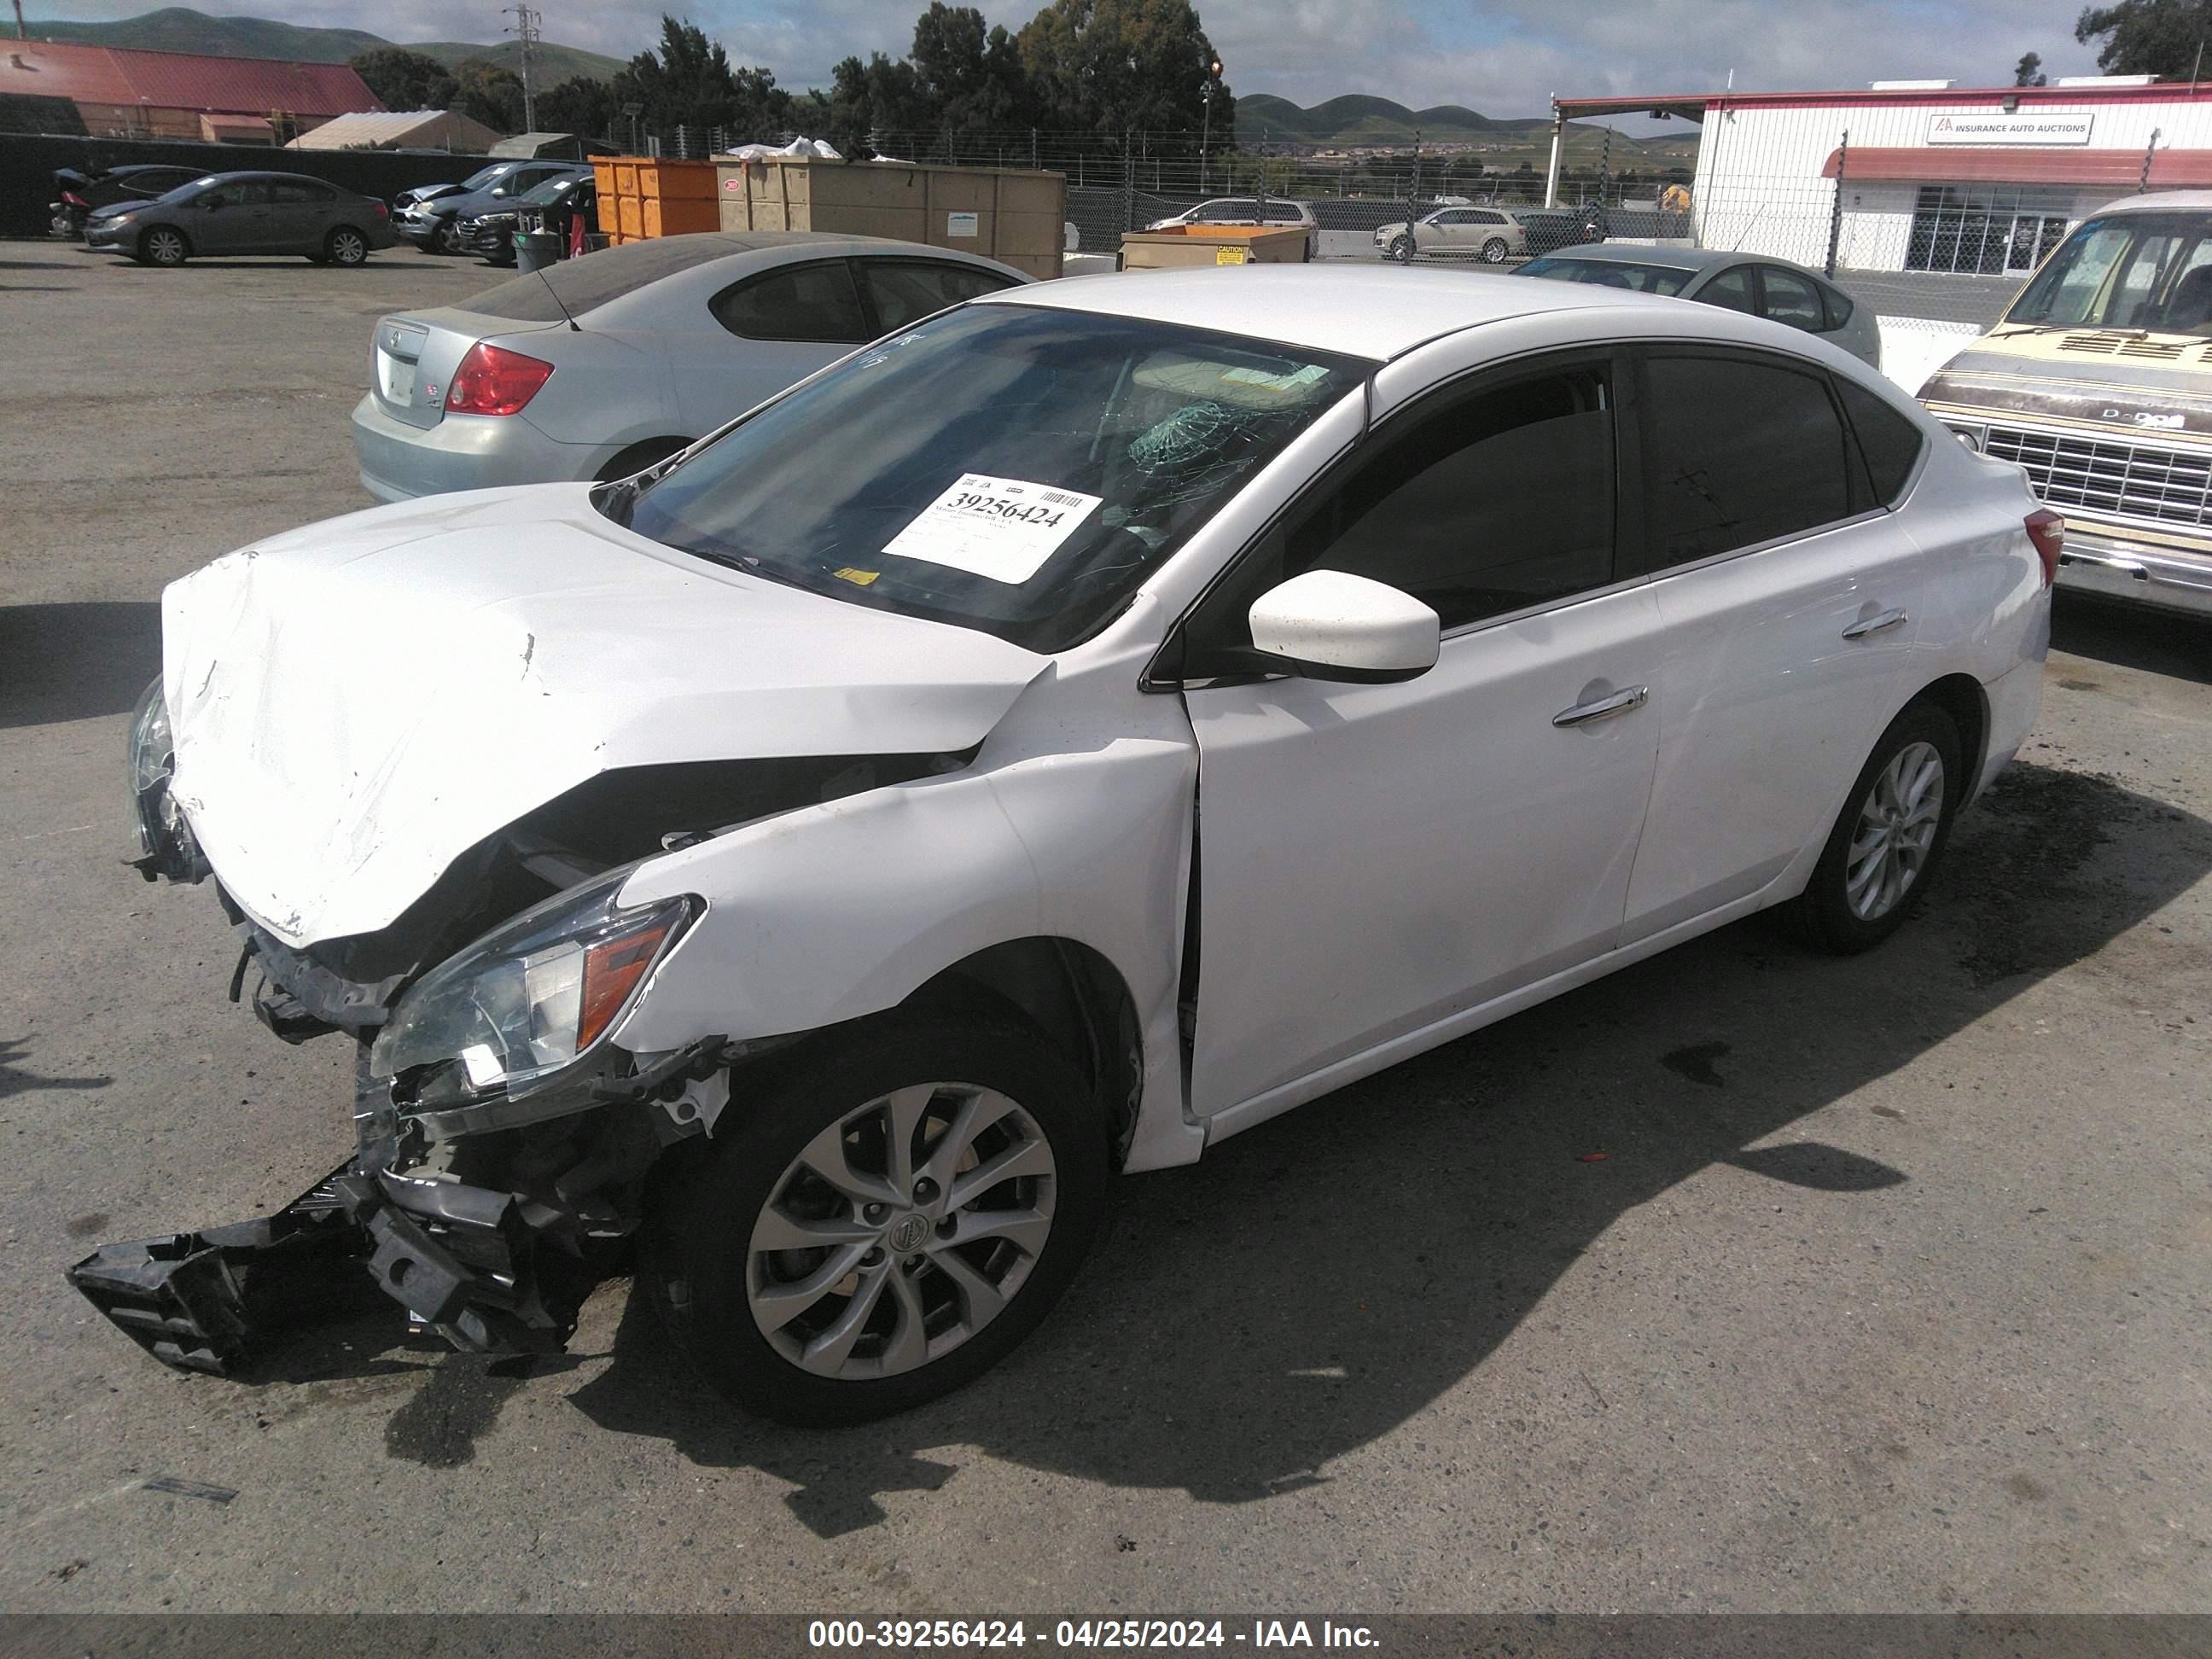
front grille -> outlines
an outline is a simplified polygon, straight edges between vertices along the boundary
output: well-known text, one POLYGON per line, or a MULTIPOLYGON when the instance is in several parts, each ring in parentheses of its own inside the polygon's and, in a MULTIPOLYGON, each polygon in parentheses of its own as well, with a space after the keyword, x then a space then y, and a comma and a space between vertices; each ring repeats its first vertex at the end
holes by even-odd
POLYGON ((1992 425, 1988 430, 1984 452, 1990 457, 2016 463, 2026 471, 2035 495, 2049 505, 2194 528, 2212 525, 2212 453, 1992 425))

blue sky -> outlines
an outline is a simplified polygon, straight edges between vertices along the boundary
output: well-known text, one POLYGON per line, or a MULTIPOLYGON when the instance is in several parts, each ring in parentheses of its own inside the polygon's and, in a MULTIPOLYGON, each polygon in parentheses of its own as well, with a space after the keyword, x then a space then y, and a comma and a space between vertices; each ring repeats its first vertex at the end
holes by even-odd
MULTIPOLYGON (((1948 77, 1967 85, 2006 82, 2022 52, 2040 51, 2051 73, 2094 73, 2094 53, 2071 40, 2081 0, 1502 0, 1480 6, 1453 0, 1204 0, 1200 13, 1237 92, 1273 92, 1307 104, 1347 91, 1383 94, 1415 106, 1460 102, 1496 117, 1546 113, 1549 94, 1699 91, 1734 81, 1741 90, 1851 87, 1880 77, 1948 77)), ((830 64, 848 53, 904 52, 921 0, 543 0, 549 38, 626 57, 654 38, 664 9, 690 17, 741 59, 763 64, 793 88, 826 82, 830 64)), ((505 20, 496 0, 192 0, 201 9, 365 29, 396 40, 495 40, 505 20)), ((153 0, 26 0, 30 15, 109 20, 151 9, 153 0)), ((1016 27, 1035 11, 1037 0, 1013 5, 983 3, 988 18, 1016 27)))

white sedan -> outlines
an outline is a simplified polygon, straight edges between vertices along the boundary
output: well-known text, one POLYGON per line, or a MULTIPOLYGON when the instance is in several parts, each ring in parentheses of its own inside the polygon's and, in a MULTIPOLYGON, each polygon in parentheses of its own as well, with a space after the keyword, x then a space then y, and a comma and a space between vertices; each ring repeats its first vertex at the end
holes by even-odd
POLYGON ((1061 282, 989 295, 860 350, 652 473, 609 484, 519 488, 390 507, 297 531, 221 559, 167 591, 164 669, 135 726, 134 773, 147 870, 215 878, 264 977, 259 1012, 283 1036, 345 1030, 364 1048, 350 1162, 272 1223, 102 1249, 72 1270, 76 1284, 163 1358, 221 1370, 253 1333, 207 1265, 330 1243, 327 1273, 358 1273, 465 1347, 554 1346, 624 1240, 705 1371, 745 1407, 799 1422, 848 1422, 915 1405, 980 1373, 1037 1324, 1097 1233, 1111 1174, 1190 1163, 1212 1143, 1397 1061, 1757 910, 1786 905, 1816 945, 1863 951, 1898 928, 1936 878, 1952 827, 2033 724, 2062 528, 2011 467, 1973 455, 1863 363, 1796 329, 1705 306, 1468 273, 1271 266, 1061 282))

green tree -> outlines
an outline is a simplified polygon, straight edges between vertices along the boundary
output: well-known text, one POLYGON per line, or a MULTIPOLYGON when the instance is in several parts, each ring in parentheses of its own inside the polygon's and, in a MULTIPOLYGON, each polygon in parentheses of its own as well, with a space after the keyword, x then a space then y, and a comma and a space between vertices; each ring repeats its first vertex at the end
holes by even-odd
POLYGON ((699 27, 664 14, 662 42, 659 52, 640 53, 614 78, 611 101, 616 107, 632 100, 644 106, 641 119, 647 127, 669 136, 680 125, 697 135, 719 125, 739 139, 772 137, 788 129, 793 103, 788 93, 776 87, 771 72, 754 67, 733 68, 722 46, 709 42, 699 27))
POLYGON ((872 134, 895 144, 910 143, 911 137, 890 137, 933 131, 936 113, 912 63, 876 52, 866 62, 853 55, 834 66, 827 131, 823 134, 848 157, 872 154, 872 134))
POLYGON ((2021 87, 2041 87, 2047 84, 2048 77, 2042 70, 2041 64, 2042 61, 2039 53, 2031 52, 2023 55, 2016 66, 2014 85, 2021 87))
MULTIPOLYGON (((1018 38, 1021 57, 1044 112, 1043 125, 1114 136, 1141 129, 1154 133, 1153 148, 1197 149, 1213 50, 1188 0, 1054 0, 1024 25, 1018 38)), ((1213 146, 1225 149, 1234 140, 1234 100, 1228 87, 1212 82, 1211 130, 1213 146)))
POLYGON ((392 46, 361 52, 349 60, 349 65, 387 109, 398 112, 451 107, 456 90, 455 76, 437 60, 424 54, 392 46))
POLYGON ((512 135, 526 130, 525 103, 522 83, 517 74, 486 58, 464 59, 454 70, 454 92, 448 106, 501 132, 512 135))
POLYGON ((982 13, 971 6, 947 6, 943 0, 934 0, 915 23, 910 59, 922 98, 929 106, 930 126, 963 131, 1018 128, 1035 124, 1035 100, 1017 40, 1000 25, 987 28, 982 13))
POLYGON ((2078 17, 2074 35, 2082 44, 2103 38, 2098 59, 2099 68, 2114 74, 2148 74, 2172 79, 2190 79, 2196 72, 2202 47, 2212 33, 2212 0, 2122 0, 2116 5, 2085 8, 2078 17))
POLYGON ((612 87, 606 82, 590 76, 579 75, 536 95, 536 116, 541 130, 605 138, 611 136, 620 112, 620 104, 612 87))

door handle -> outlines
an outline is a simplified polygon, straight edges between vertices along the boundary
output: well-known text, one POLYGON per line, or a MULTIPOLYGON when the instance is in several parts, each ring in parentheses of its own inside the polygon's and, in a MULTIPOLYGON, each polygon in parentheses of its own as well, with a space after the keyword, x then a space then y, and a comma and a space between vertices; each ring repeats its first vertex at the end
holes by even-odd
POLYGON ((1627 713, 1643 706, 1648 699, 1648 687, 1638 686, 1589 702, 1574 706, 1554 715, 1551 723, 1556 727, 1569 727, 1627 713))
POLYGON ((1857 640, 1900 625, 1909 618, 1903 609, 1892 609, 1854 623, 1843 630, 1842 637, 1846 640, 1857 640))

